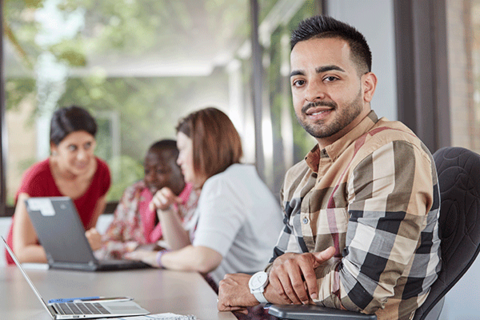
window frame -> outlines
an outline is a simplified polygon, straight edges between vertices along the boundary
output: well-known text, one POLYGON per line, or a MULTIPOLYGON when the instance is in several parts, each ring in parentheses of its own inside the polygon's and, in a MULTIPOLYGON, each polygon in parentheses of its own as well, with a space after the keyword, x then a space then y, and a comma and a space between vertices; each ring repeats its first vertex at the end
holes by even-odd
MULTIPOLYGON (((423 1, 407 0, 394 2, 396 55, 397 67, 397 85, 398 119, 403 122, 413 130, 432 152, 451 143, 447 47, 446 0, 429 0, 423 1)), ((262 99, 262 91, 261 84, 263 80, 262 68, 255 68, 262 64, 262 54, 258 36, 258 25, 259 7, 258 0, 249 0, 252 47, 253 79, 258 79, 259 85, 252 84, 253 97, 252 102, 255 111, 256 153, 257 169, 261 177, 265 177, 265 168, 261 137, 262 99)), ((6 161, 8 146, 5 115, 6 109, 5 105, 3 39, 3 0, 0 0, 0 28, 2 39, 0 46, 0 157, 0 217, 8 217, 13 215, 15 207, 6 205, 6 161)), ((328 0, 318 0, 318 6, 324 13, 328 14, 328 0)), ((119 202, 109 202, 104 213, 112 213, 119 202)))

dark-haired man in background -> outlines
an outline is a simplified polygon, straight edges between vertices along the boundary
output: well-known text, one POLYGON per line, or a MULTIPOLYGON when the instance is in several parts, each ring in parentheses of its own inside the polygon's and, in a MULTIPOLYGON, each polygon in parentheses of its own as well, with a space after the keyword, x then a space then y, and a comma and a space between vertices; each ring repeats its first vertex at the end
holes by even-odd
POLYGON ((378 118, 370 105, 378 80, 371 70, 371 53, 364 36, 351 26, 326 16, 316 16, 303 21, 293 33, 291 40, 291 71, 290 80, 295 112, 300 125, 319 142, 303 160, 287 172, 282 192, 285 226, 275 248, 271 264, 263 271, 252 276, 241 274, 227 275, 220 285, 218 310, 237 310, 266 301, 278 304, 315 304, 377 315, 378 319, 410 319, 418 307, 424 302, 441 267, 438 231, 439 195, 435 165, 430 152, 411 130, 401 123, 378 118))
POLYGON ((178 197, 178 201, 175 205, 179 217, 184 223, 184 228, 194 213, 198 199, 198 193, 194 191, 192 185, 185 183, 181 169, 176 162, 179 152, 176 145, 176 141, 165 139, 152 144, 145 155, 144 164, 144 179, 138 181, 126 188, 114 213, 114 217, 99 245, 101 249, 96 253, 99 257, 113 259, 121 259, 126 254, 137 249, 160 250, 161 248, 157 246, 158 241, 163 239, 164 229, 159 220, 155 206, 151 208, 151 203, 157 192, 167 189, 174 197, 178 197))

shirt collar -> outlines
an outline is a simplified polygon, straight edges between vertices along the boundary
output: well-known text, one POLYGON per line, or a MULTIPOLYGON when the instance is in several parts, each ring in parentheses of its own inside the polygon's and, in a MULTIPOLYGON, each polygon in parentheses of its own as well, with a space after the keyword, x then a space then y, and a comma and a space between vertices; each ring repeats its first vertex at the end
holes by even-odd
POLYGON ((378 120, 376 113, 372 110, 369 113, 361 122, 345 135, 331 144, 320 150, 318 144, 306 155, 305 160, 307 164, 311 169, 312 171, 317 172, 320 159, 323 158, 331 158, 333 161, 337 158, 353 143, 360 137, 366 133, 375 125, 378 120))

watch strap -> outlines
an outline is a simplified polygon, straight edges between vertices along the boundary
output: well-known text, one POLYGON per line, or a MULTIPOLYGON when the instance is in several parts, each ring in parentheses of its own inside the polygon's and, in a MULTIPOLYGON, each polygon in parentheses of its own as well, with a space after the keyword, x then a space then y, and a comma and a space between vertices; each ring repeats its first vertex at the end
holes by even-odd
POLYGON ((263 292, 257 291, 253 292, 253 293, 255 297, 259 303, 268 303, 268 301, 264 296, 263 292))

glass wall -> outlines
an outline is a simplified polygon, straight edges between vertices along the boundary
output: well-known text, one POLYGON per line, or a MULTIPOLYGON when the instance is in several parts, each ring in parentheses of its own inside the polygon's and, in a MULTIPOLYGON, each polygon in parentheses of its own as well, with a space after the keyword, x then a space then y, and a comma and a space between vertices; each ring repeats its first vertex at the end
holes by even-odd
POLYGON ((451 127, 452 145, 465 147, 474 151, 480 154, 480 0, 463 0, 461 1, 447 0, 447 18, 449 71, 451 127))
POLYGON ((267 106, 264 125, 263 131, 269 130, 270 134, 264 134, 264 140, 269 139, 264 143, 266 179, 275 193, 279 193, 286 170, 299 161, 312 149, 316 142, 314 138, 307 134, 297 121, 293 110, 289 75, 290 71, 290 35, 292 30, 296 28, 300 21, 313 15, 321 13, 321 7, 318 1, 278 1, 273 7, 271 1, 260 1, 261 23, 259 27, 259 40, 263 50, 264 79, 263 84, 264 91, 263 100, 263 107, 267 106))
MULTIPOLYGON (((4 52, 7 132, 8 136, 7 169, 7 203, 11 206, 23 172, 35 162, 49 156, 49 125, 51 114, 56 108, 75 104, 86 108, 94 115, 99 125, 96 154, 107 161, 112 172, 113 183, 108 195, 108 201, 117 201, 126 186, 143 177, 143 157, 148 146, 160 138, 174 138, 174 127, 179 118, 196 109, 207 106, 215 106, 225 111, 231 117, 242 137, 245 151, 245 162, 255 162, 255 143, 251 84, 252 66, 250 0, 184 0, 180 1, 158 0, 101 0, 37 0, 33 1, 4 1, 4 52)), ((266 159, 266 178, 269 185, 276 192, 287 167, 303 157, 314 144, 297 124, 293 112, 288 82, 289 32, 300 20, 319 12, 318 1, 260 0, 259 5, 260 43, 263 49, 264 116, 263 123, 263 137, 266 159)))

